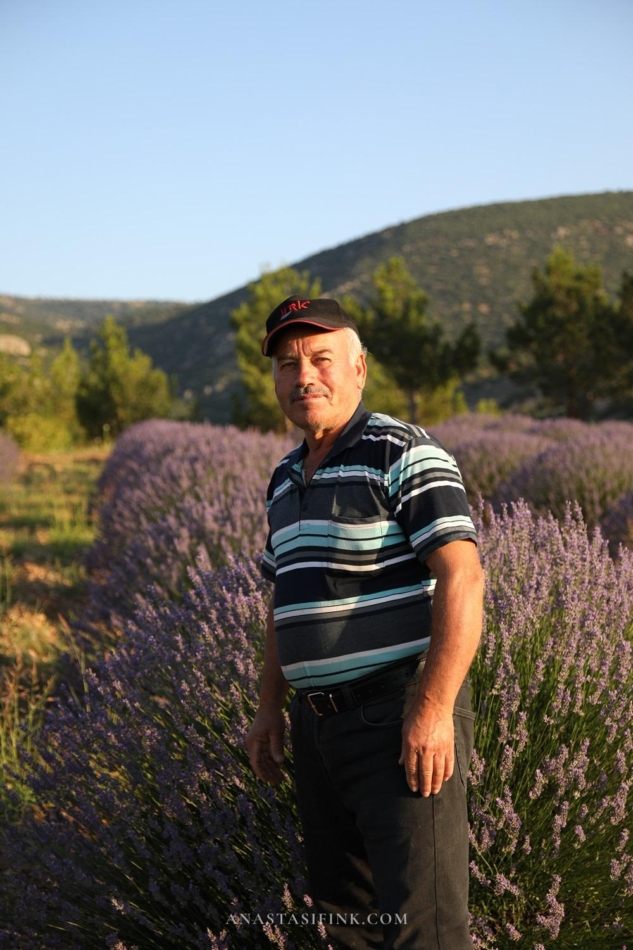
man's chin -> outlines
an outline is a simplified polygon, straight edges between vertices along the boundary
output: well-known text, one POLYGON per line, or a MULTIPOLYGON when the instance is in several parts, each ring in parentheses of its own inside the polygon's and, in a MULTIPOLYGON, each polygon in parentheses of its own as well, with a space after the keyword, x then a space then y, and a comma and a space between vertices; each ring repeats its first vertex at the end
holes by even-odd
POLYGON ((323 423, 319 421, 314 421, 310 420, 310 421, 297 422, 296 424, 301 430, 305 432, 309 432, 313 434, 324 431, 327 427, 323 423))
POLYGON ((295 425, 303 430, 314 432, 320 431, 327 427, 327 420, 323 413, 319 412, 315 406, 294 403, 289 418, 295 425))

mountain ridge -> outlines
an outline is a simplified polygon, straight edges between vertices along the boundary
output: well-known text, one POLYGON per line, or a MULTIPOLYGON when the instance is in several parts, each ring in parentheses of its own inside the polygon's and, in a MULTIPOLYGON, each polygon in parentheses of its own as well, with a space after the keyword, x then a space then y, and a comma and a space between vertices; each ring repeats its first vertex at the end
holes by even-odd
MULTIPOLYGON (((364 301, 372 294, 371 276, 376 266, 391 256, 403 256, 414 277, 430 296, 429 313, 439 318, 451 337, 473 318, 477 324, 485 347, 498 345, 517 314, 516 301, 529 298, 531 270, 542 265, 557 242, 574 252, 580 263, 594 262, 602 266, 606 289, 614 295, 624 269, 633 270, 633 190, 471 206, 414 219, 310 255, 290 266, 321 278, 324 294, 337 297, 350 292, 364 301)), ((181 388, 200 398, 204 415, 218 422, 230 421, 231 395, 239 390, 239 378, 234 356, 234 332, 230 324, 230 314, 249 294, 245 285, 165 322, 157 335, 149 325, 131 331, 131 338, 169 372, 178 374, 181 388)))
MULTIPOLYGON (((324 295, 340 297, 348 292, 365 302, 372 295, 371 275, 378 265, 391 256, 403 256, 410 271, 429 296, 429 314, 439 319, 452 337, 471 319, 477 323, 485 348, 503 342, 506 327, 517 317, 517 301, 529 299, 532 268, 542 268, 555 243, 564 245, 582 263, 594 262, 602 266, 606 290, 614 296, 625 268, 633 272, 633 191, 606 192, 583 195, 570 195, 472 206, 441 211, 389 226, 306 256, 290 266, 321 279, 324 295)), ((159 367, 178 377, 181 392, 199 400, 204 416, 221 424, 230 421, 232 395, 240 391, 230 314, 248 295, 248 284, 205 302, 194 304, 160 301, 87 301, 59 298, 23 298, 0 294, 0 332, 20 334, 20 326, 4 304, 10 299, 19 307, 26 301, 39 302, 39 339, 50 345, 60 344, 62 332, 53 319, 71 321, 67 332, 73 332, 82 350, 106 306, 127 327, 131 343, 148 353, 159 367), (83 326, 72 326, 74 320, 83 312, 83 326)))

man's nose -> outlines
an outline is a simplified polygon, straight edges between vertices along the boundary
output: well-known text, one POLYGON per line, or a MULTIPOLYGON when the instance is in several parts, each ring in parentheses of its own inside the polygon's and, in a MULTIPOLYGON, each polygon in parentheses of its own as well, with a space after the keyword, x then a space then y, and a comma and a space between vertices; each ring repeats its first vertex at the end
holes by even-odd
POLYGON ((299 359, 297 366, 297 385, 306 385, 315 379, 315 368, 309 358, 299 359))

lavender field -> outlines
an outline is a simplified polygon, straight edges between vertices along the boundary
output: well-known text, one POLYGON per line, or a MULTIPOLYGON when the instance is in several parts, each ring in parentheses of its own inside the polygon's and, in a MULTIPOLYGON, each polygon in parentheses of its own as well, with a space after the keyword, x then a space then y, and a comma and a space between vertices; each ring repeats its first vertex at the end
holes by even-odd
MULTIPOLYGON (((255 707, 267 592, 257 566, 265 535, 264 498, 269 472, 291 444, 270 436, 185 423, 149 422, 126 431, 107 462, 101 481, 100 534, 89 555, 90 595, 77 635, 104 643, 106 657, 84 676, 84 695, 63 695, 51 711, 19 784, 21 820, 7 824, 4 842, 14 862, 0 901, 0 945, 4 947, 139 950, 327 948, 327 938, 314 926, 274 923, 277 914, 309 912, 291 781, 274 790, 257 783, 249 769, 243 740, 255 707), (239 914, 272 915, 272 923, 245 923, 239 914)), ((472 673, 477 721, 470 790, 473 940, 481 950, 633 947, 633 846, 629 799, 633 776, 633 552, 633 426, 476 416, 448 421, 433 431, 457 457, 476 516, 487 582, 484 636, 472 673)))

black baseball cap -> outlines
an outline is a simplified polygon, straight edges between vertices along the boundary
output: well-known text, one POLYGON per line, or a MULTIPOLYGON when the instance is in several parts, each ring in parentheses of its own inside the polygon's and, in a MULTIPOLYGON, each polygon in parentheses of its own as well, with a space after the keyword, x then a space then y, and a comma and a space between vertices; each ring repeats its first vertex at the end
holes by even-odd
POLYGON ((275 308, 266 321, 266 336, 262 344, 262 352, 264 356, 272 356, 271 342, 276 334, 290 325, 301 323, 315 326, 327 330, 336 330, 348 327, 354 330, 358 335, 358 328, 352 319, 335 300, 326 298, 308 299, 295 295, 287 298, 275 308))

